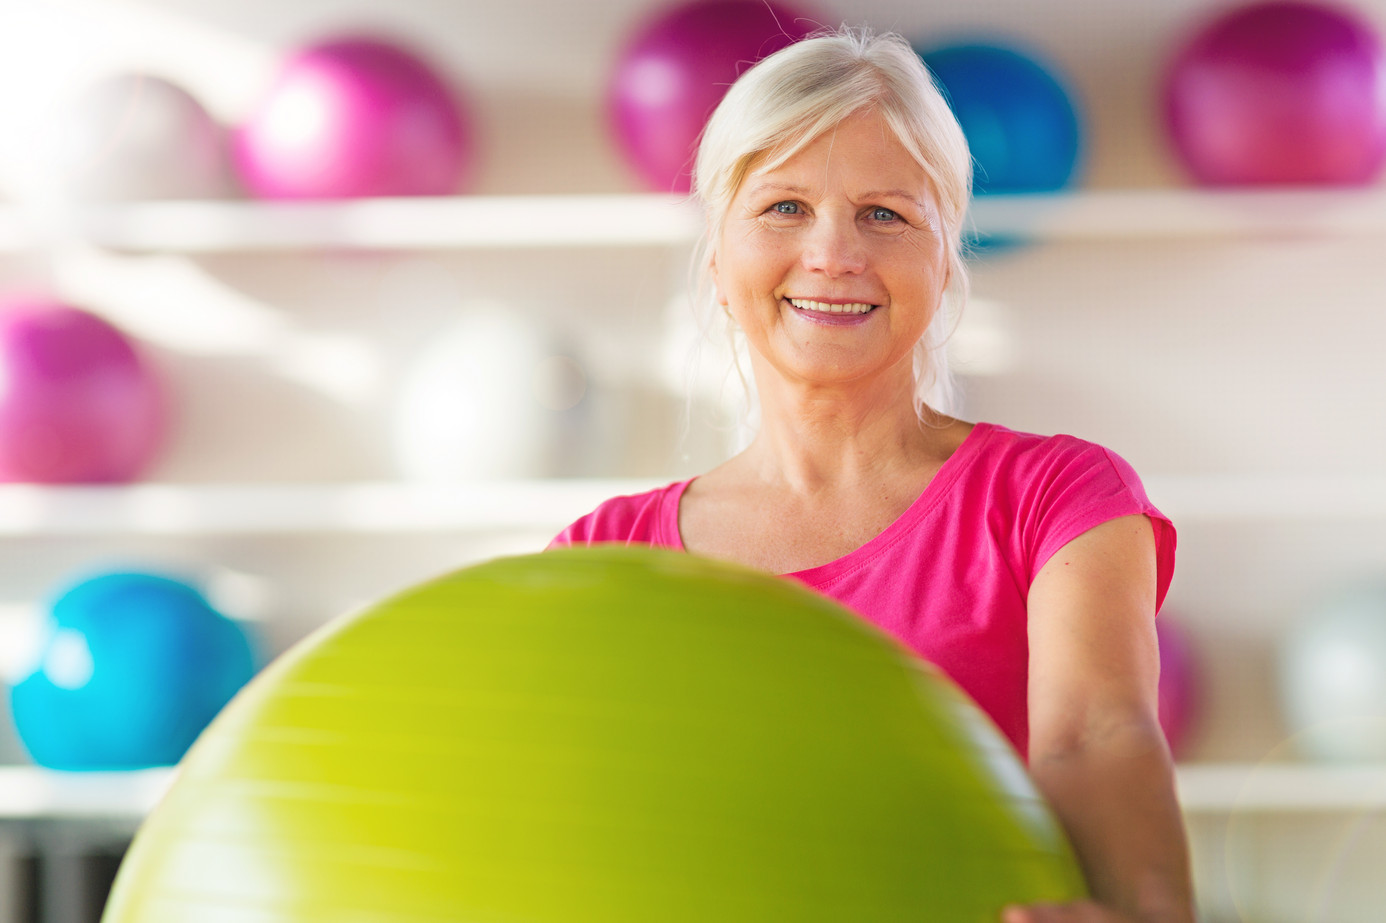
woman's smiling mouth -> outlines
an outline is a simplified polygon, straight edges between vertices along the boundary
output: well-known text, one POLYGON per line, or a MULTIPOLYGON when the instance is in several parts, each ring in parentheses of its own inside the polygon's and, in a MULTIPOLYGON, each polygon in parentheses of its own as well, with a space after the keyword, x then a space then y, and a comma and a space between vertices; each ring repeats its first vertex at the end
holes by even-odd
POLYGON ((877 306, 867 303, 833 303, 793 297, 784 299, 798 310, 822 314, 838 314, 865 315, 877 306))

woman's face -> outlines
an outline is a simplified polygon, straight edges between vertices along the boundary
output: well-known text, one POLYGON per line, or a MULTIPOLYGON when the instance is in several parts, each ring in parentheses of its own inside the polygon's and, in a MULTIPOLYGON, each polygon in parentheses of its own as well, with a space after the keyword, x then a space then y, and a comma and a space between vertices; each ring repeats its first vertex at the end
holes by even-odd
POLYGON ((813 385, 846 385, 876 380, 882 375, 911 377, 909 355, 936 312, 948 278, 948 262, 938 206, 927 176, 876 113, 856 114, 774 169, 752 167, 736 192, 715 249, 713 268, 717 297, 741 327, 760 361, 789 381, 813 385))

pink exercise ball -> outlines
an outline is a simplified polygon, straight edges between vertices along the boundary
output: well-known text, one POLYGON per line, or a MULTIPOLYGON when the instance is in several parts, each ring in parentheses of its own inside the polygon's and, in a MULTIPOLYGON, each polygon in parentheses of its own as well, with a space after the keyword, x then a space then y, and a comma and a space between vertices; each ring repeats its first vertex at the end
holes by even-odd
POLYGON ((84 310, 41 298, 17 298, 0 305, 0 481, 54 483, 118 482, 134 480, 152 461, 165 433, 165 405, 163 392, 151 369, 124 334, 108 322, 84 310))
POLYGON ((474 143, 469 114, 461 98, 425 61, 404 46, 369 37, 348 37, 310 45, 287 58, 262 101, 234 131, 233 156, 237 172, 249 193, 263 199, 337 199, 382 196, 446 195, 464 191, 471 179, 474 143))
POLYGON ((1193 642, 1184 626, 1167 615, 1162 615, 1156 622, 1161 670, 1158 689, 1158 704, 1159 720, 1172 752, 1177 758, 1185 753, 1200 708, 1200 689, 1199 670, 1193 642))
POLYGON ((710 114, 737 77, 756 61, 809 35, 818 25, 792 9, 764 0, 693 0, 661 13, 634 32, 619 56, 606 93, 608 124, 618 146, 643 183, 655 192, 689 192, 692 163, 696 143, 710 114))
POLYGON ((1166 126, 1179 157, 1197 182, 1209 185, 1262 184, 1367 184, 1377 176, 1386 157, 1386 57, 1380 37, 1368 23, 1347 9, 1309 2, 1265 2, 1246 5, 1219 16, 1196 32, 1171 61, 1163 87, 1166 126))

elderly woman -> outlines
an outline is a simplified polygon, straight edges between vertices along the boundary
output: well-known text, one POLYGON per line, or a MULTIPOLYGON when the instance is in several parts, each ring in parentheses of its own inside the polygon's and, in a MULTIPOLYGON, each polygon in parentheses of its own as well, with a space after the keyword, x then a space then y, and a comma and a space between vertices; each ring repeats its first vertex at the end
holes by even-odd
POLYGON ((703 475, 643 495, 613 498, 565 530, 554 544, 636 542, 676 548, 785 575, 839 600, 945 670, 986 710, 1016 747, 1071 837, 1094 899, 1072 905, 1007 908, 1005 921, 1190 921, 1193 913, 1184 834, 1156 706, 1158 662, 1154 617, 1171 578, 1175 539, 1172 525, 1149 503, 1133 470, 1110 450, 1072 437, 1034 435, 948 417, 937 399, 948 379, 941 349, 967 282, 959 241, 969 198, 970 158, 961 131, 917 56, 901 37, 845 31, 806 39, 760 62, 732 87, 706 127, 697 158, 694 187, 707 213, 707 247, 700 257, 709 295, 746 337, 760 414, 759 430, 744 451, 703 475))

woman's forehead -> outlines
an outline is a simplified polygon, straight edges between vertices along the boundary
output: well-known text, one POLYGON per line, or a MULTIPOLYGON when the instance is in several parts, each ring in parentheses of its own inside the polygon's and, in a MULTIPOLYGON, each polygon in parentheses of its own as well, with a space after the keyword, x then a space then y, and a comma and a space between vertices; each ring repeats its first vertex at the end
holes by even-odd
POLYGON ((929 195, 932 186, 924 168, 881 120, 880 124, 841 125, 794 147, 762 154, 752 159, 742 179, 739 192, 751 193, 773 189, 806 194, 820 191, 826 181, 844 182, 861 192, 887 194, 917 199, 929 195))

